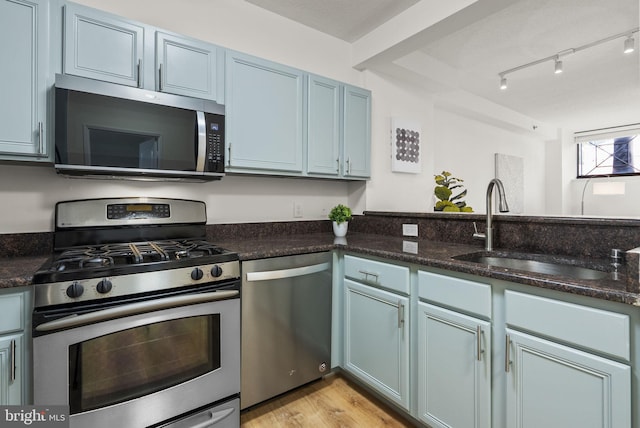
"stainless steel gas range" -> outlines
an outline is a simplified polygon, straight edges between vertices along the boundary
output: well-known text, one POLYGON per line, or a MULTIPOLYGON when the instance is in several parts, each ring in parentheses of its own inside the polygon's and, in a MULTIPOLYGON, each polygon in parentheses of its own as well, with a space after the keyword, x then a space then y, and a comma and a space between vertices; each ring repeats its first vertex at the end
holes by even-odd
POLYGON ((56 204, 54 243, 54 255, 35 275, 33 325, 34 401, 35 405, 69 405, 71 428, 132 427, 194 427, 237 428, 239 423, 240 361, 240 277, 238 256, 205 240, 206 208, 203 202, 160 198, 123 198, 69 201, 56 204))

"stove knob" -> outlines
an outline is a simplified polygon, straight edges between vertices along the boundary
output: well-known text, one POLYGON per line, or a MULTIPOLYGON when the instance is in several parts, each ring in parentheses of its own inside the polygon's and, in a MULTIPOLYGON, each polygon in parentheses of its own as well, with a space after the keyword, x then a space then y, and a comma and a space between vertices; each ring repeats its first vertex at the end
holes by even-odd
POLYGON ((78 282, 74 282, 66 289, 66 293, 68 297, 72 298, 76 298, 80 297, 83 293, 84 291, 84 287, 78 282))
POLYGON ((221 276, 223 272, 222 268, 218 265, 214 265, 211 269, 211 275, 214 277, 219 277, 221 276))
POLYGON ((202 270, 198 268, 194 268, 191 273, 191 278, 194 280, 199 280, 203 278, 203 272, 202 270))
POLYGON ((96 289, 99 293, 104 294, 110 292, 112 289, 112 283, 109 279, 103 279, 97 284, 96 289))

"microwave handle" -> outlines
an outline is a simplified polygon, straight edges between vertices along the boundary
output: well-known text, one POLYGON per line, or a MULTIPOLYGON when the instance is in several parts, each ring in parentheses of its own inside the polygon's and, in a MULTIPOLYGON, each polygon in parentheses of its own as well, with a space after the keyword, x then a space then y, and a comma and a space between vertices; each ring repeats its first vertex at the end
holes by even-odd
POLYGON ((206 155, 206 125, 205 116, 204 112, 200 111, 196 111, 197 127, 197 149, 196 168, 196 172, 204 172, 206 155))

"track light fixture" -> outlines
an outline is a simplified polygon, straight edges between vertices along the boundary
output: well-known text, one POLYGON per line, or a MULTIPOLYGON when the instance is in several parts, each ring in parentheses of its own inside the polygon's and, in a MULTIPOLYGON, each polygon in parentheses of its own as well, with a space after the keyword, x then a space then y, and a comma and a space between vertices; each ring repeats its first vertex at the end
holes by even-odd
POLYGON ((623 52, 626 54, 634 52, 635 48, 635 41, 633 35, 633 33, 630 33, 626 39, 625 39, 623 52))
POLYGON ((554 72, 555 74, 559 74, 563 72, 563 64, 561 60, 559 59, 559 55, 556 55, 554 68, 554 72))
POLYGON ((549 61, 554 61, 554 74, 560 74, 563 70, 563 62, 560 58, 601 44, 606 42, 620 38, 625 37, 624 46, 624 53, 632 53, 635 49, 635 43, 634 34, 636 34, 640 31, 640 27, 637 27, 630 30, 620 33, 574 48, 567 49, 556 54, 525 64, 503 71, 498 74, 500 78, 500 89, 504 90, 507 89, 507 82, 506 75, 523 69, 549 61))

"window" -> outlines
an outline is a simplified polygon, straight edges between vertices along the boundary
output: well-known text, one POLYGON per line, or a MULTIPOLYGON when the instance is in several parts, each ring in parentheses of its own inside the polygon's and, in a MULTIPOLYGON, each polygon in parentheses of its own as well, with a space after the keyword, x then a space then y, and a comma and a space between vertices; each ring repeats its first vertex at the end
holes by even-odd
POLYGON ((588 132, 575 133, 578 153, 578 177, 618 176, 625 175, 640 175, 640 124, 635 125, 588 132))

